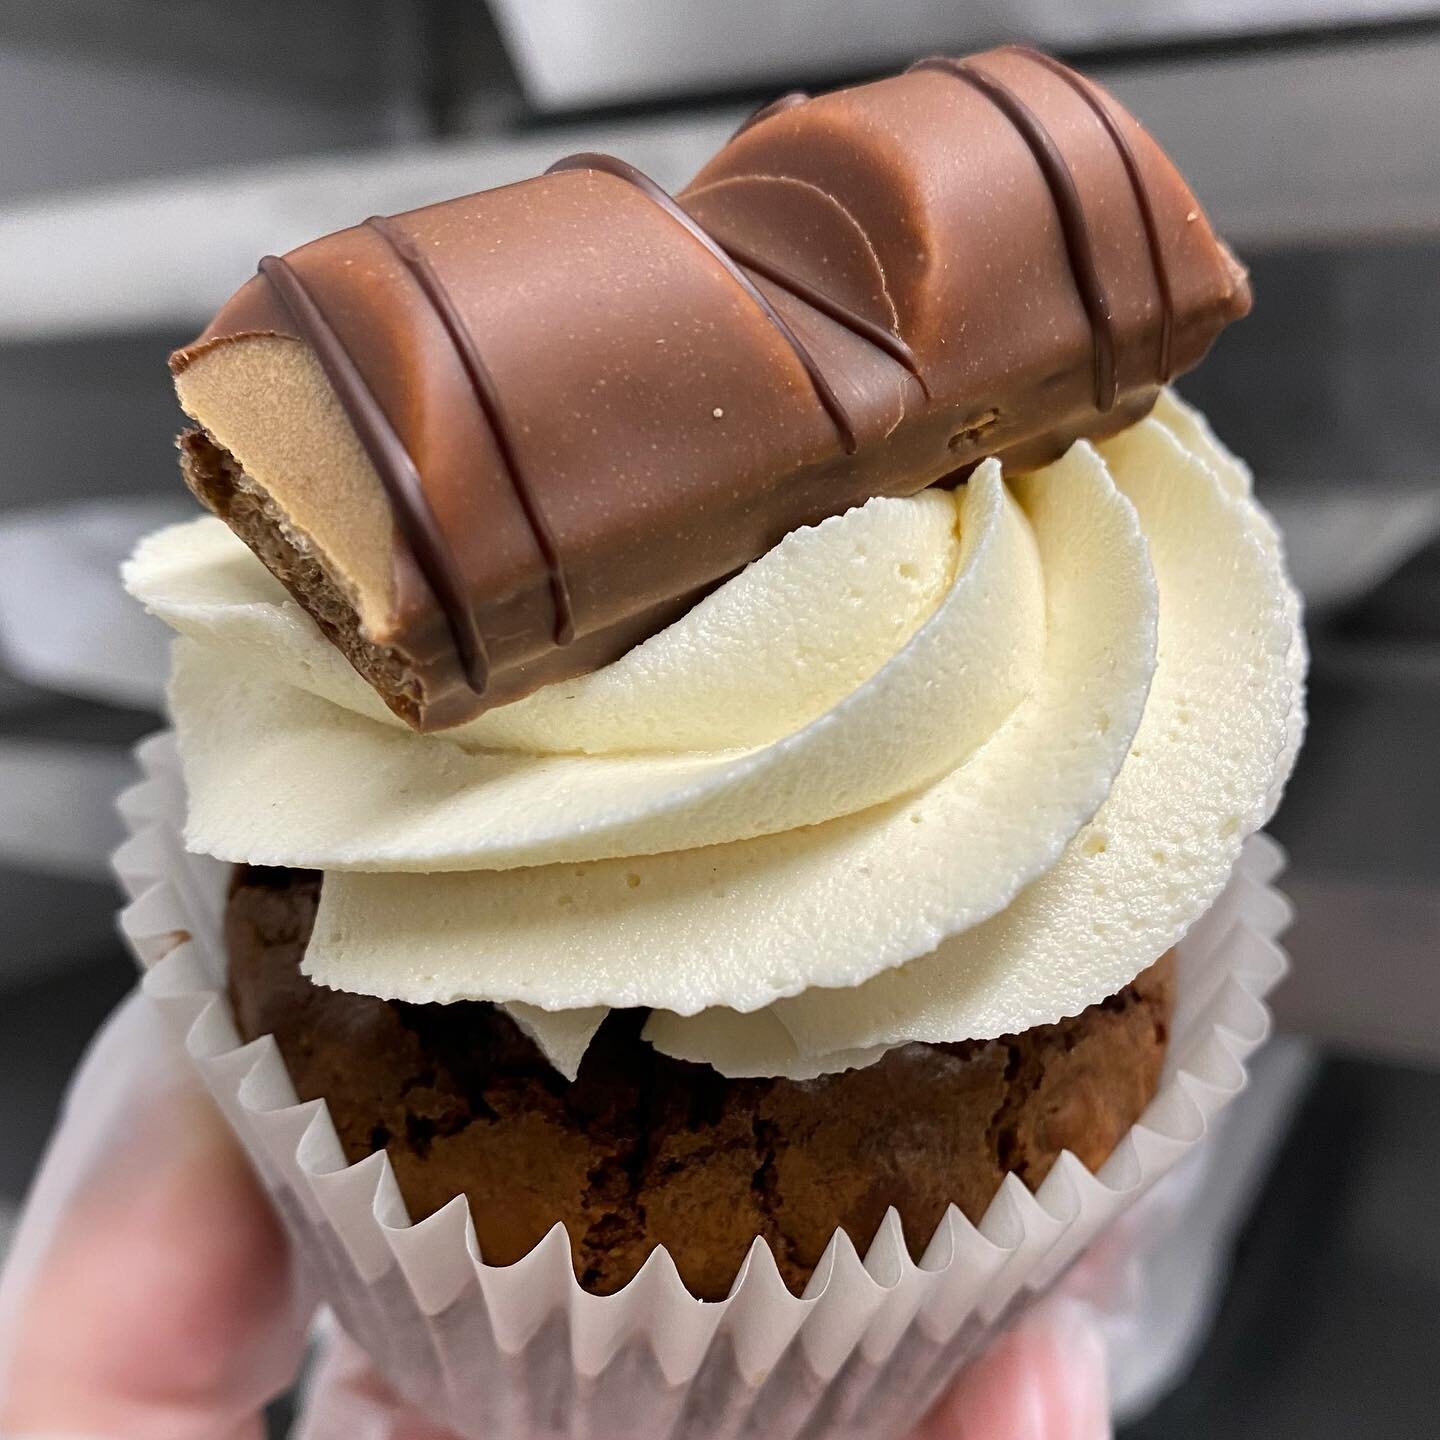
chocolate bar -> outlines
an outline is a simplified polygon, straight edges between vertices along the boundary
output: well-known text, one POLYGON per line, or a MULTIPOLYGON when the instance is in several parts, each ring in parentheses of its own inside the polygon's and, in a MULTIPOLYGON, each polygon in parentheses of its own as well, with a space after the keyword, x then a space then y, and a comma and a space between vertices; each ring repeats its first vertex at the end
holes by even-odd
POLYGON ((362 223, 264 261, 196 342, 171 357, 181 402, 199 426, 180 438, 186 481, 260 556, 396 712, 418 730, 442 729, 620 656, 791 531, 877 497, 957 480, 987 455, 1023 471, 1142 418, 1166 382, 1199 362, 1220 330, 1250 307, 1246 274, 1213 232, 1187 185, 1141 125, 1099 87, 1041 53, 1009 46, 970 59, 928 58, 900 75, 814 98, 794 93, 756 113, 676 197, 613 156, 573 155, 533 180, 362 223))

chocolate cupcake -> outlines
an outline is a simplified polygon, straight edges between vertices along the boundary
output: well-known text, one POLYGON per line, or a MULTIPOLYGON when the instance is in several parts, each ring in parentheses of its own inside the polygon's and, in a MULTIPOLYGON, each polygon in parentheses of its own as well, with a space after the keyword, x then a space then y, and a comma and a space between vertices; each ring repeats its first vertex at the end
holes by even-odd
MULTIPOLYGON (((587 1302, 636 1295, 669 1265, 693 1296, 730 1305, 772 1273, 795 1294, 836 1295, 843 1247, 890 1244, 897 1275, 950 1274, 935 1257, 1016 1186, 1051 1194, 1053 1175, 1149 1173, 1127 1146, 1142 1118, 1193 1102, 1165 1095, 1177 947, 1226 890, 1244 845, 1277 804, 1303 729, 1304 644, 1278 541, 1242 467, 1168 388, 1250 304, 1245 276, 1155 142, 1099 88, 1036 52, 1011 47, 765 111, 674 197, 611 156, 572 156, 535 181, 359 224, 262 265, 171 368, 195 428, 180 439, 185 480, 215 514, 145 540, 126 570, 132 592, 178 631, 171 692, 191 851, 237 868, 224 914, 229 1011, 256 1055, 277 1047, 295 1097, 322 1104, 335 1140, 314 1176, 384 1174, 373 1214, 435 1237, 463 1213, 468 1257, 447 1266, 417 1240, 399 1262, 426 1313, 480 1347, 520 1325, 495 1275, 539 1272, 561 1244, 587 1302)), ((396 1337, 352 1283, 378 1265, 375 1239, 349 1239, 348 1180, 318 1181, 311 1201, 276 1183, 301 1251, 314 1250, 343 1318, 385 1351, 396 1337)), ((1205 965, 1225 964, 1224 930, 1204 945, 1205 965)), ((397 1384, 423 1392, 423 1376, 396 1360, 397 1384)))
POLYGON ((415 1006, 316 986, 300 972, 320 890, 317 876, 286 870, 245 870, 229 896, 225 929, 236 1022, 245 1040, 273 1034, 301 1099, 324 1099, 351 1162, 385 1148, 413 1219, 422 1220, 464 1194, 482 1251, 493 1264, 510 1264, 528 1254, 559 1220, 570 1234, 580 1283, 599 1294, 628 1284, 656 1246, 664 1246, 692 1294, 717 1301, 729 1291, 741 1256, 757 1235, 771 1246, 782 1274, 797 1294, 803 1291, 837 1226, 856 1236, 872 1236, 892 1206, 911 1240, 929 1240, 950 1204, 978 1223, 1008 1172, 1037 1189, 1063 1150, 1097 1170, 1148 1104, 1158 1083, 1173 1000, 1173 960, 1168 954, 1117 994, 1070 1019, 992 1040, 897 1047, 872 1066, 803 1080, 724 1078, 707 1066, 669 1059, 640 1040, 644 1012, 615 1012, 597 1032, 573 1082, 566 1082, 504 1012, 484 1002, 415 1006))

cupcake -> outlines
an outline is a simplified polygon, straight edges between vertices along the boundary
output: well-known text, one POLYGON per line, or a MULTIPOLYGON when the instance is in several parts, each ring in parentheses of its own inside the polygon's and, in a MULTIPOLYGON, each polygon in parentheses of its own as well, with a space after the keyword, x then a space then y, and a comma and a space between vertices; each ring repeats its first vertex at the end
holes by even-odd
POLYGON ((647 1284, 715 1303, 639 1346, 664 1382, 631 1385, 628 1415, 717 1417, 720 1314, 751 1402, 810 1407, 865 1356, 872 1422, 924 1401, 905 1337, 924 1334, 932 1389, 1027 1287, 1034 1290, 1161 1162, 1135 1138, 1163 1120, 1183 1149, 1198 1065, 1215 1095, 1235 1087, 1209 1027, 1255 969, 1269 858, 1246 844, 1277 804, 1303 728, 1303 638, 1280 547, 1242 466, 1168 387, 1250 303, 1246 278, 1159 147, 1104 91, 1045 56, 1012 47, 760 111, 675 198, 617 158, 575 155, 536 180, 356 225, 261 266, 171 367, 193 428, 180 438, 184 479, 213 515, 150 536, 126 568, 129 590, 177 631, 170 693, 179 769, 145 805, 147 872, 177 909, 167 949, 196 952, 159 990, 204 994, 183 1013, 204 1064, 340 1314, 398 1383, 451 1425, 481 1427, 456 1396, 560 1325, 567 1387, 557 1429, 594 1424, 647 1284), (954 1280, 963 1235, 1062 1183, 1076 1196, 1068 1219, 1006 1279, 954 1280), (773 1317, 832 1294, 799 1381, 773 1317), (876 1236, 867 1274, 899 1300, 881 1314, 839 1277, 876 1236), (559 1247, 569 1290, 502 1279, 553 1274, 559 1247))

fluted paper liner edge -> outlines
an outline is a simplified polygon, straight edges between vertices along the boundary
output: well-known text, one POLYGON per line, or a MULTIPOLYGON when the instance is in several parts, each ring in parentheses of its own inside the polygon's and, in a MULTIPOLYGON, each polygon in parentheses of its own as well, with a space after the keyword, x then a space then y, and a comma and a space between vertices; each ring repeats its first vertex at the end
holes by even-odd
POLYGON ((872 1238, 835 1233, 802 1298, 789 1293, 764 1242, 756 1238, 723 1302, 696 1301, 662 1247, 618 1294, 599 1298, 580 1289, 562 1224, 513 1266, 486 1265, 463 1197, 411 1225, 385 1152, 348 1165, 323 1101, 300 1103, 272 1037, 241 1045, 226 994, 221 924, 230 866, 183 848, 184 792, 172 735, 164 732, 137 747, 143 778, 119 800, 129 834, 113 861, 129 898, 120 927, 146 974, 142 985, 177 1032, 275 1200, 313 1282, 398 1391, 463 1435, 725 1435, 757 1429, 766 1436, 902 1434, 969 1354, 1052 1284, 1091 1239, 1203 1138, 1213 1118, 1245 1086, 1245 1060, 1269 1033, 1266 996, 1288 965, 1275 939, 1289 921, 1289 903, 1270 885, 1284 864, 1280 848, 1263 834, 1249 838, 1225 892, 1178 945, 1177 1001, 1161 1084, 1153 1101, 1097 1173, 1065 1151, 1036 1192, 1009 1175, 977 1227, 951 1206, 916 1264, 892 1209, 872 1238), (862 1258, 851 1238, 869 1240, 862 1258))

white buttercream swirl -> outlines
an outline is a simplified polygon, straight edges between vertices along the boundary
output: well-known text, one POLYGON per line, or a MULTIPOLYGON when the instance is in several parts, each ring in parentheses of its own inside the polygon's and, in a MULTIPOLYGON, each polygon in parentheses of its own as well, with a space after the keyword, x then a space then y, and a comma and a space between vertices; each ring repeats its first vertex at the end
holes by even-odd
POLYGON ((1300 736, 1303 645, 1277 542, 1242 470, 1193 415, 1167 396, 1155 416, 1097 450, 1083 443, 1046 470, 1008 482, 990 461, 961 490, 872 503, 791 536, 671 627, 601 672, 545 690, 440 737, 407 732, 220 521, 173 527, 144 542, 126 573, 131 590, 179 631, 172 699, 191 802, 188 843, 222 858, 327 871, 306 969, 321 984, 426 1003, 478 997, 504 1004, 568 1074, 609 1006, 651 1006, 648 1035, 661 1049, 736 1073, 813 1074, 871 1060, 898 1043, 994 1035, 1054 1020, 1115 992, 1167 947, 1219 892, 1243 840, 1272 809, 1300 736))

